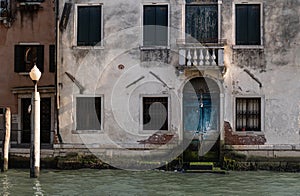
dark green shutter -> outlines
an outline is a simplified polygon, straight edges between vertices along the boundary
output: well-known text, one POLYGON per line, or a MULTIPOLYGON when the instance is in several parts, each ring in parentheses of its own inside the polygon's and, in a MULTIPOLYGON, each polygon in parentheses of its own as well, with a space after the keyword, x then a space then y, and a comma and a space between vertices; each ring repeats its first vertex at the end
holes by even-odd
POLYGON ((79 6, 78 9, 78 14, 77 41, 77 45, 80 46, 93 46, 100 42, 101 40, 101 6, 79 6))
POLYGON ((248 44, 248 12, 247 5, 236 5, 236 44, 240 45, 244 45, 248 44))
POLYGON ((156 30, 155 34, 156 40, 156 45, 161 46, 166 46, 168 41, 168 6, 166 5, 162 5, 164 6, 156 6, 156 18, 155 16, 156 30))
POLYGON ((165 46, 167 45, 168 37, 168 6, 166 5, 145 5, 144 8, 143 30, 143 45, 148 46, 165 46))
POLYGON ((25 68, 24 57, 24 47, 20 45, 15 45, 14 52, 14 72, 24 72, 25 68))
POLYGON ((248 44, 251 45, 258 45, 262 44, 260 42, 260 5, 252 5, 248 7, 248 44))
POLYGON ((36 64, 38 68, 41 72, 44 72, 44 46, 42 45, 36 46, 37 48, 37 60, 36 64))
POLYGON ((56 58, 55 51, 55 45, 50 45, 49 48, 49 72, 55 72, 56 68, 55 63, 56 65, 55 61, 56 63, 55 56, 56 58))
POLYGON ((260 33, 260 5, 236 5, 236 44, 239 45, 259 45, 261 44, 260 39, 261 34, 260 33))
POLYGON ((97 44, 101 41, 101 7, 99 6, 91 6, 89 10, 89 19, 90 17, 89 24, 89 45, 91 45, 93 46, 97 44))
POLYGON ((147 46, 151 46, 155 45, 155 21, 156 23, 155 16, 155 6, 144 6, 143 26, 143 45, 147 46))
POLYGON ((77 45, 80 46, 85 46, 89 45, 89 20, 90 22, 89 13, 89 7, 87 6, 81 6, 79 7, 78 8, 78 18, 77 41, 77 45))

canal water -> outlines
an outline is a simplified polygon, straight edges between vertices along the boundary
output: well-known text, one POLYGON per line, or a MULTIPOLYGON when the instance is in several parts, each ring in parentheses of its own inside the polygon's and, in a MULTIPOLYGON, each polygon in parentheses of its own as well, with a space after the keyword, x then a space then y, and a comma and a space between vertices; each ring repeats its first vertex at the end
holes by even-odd
POLYGON ((0 173, 0 195, 95 195, 108 195, 112 196, 116 195, 121 196, 144 195, 142 196, 170 195, 174 196, 179 195, 249 195, 253 196, 268 195, 277 196, 300 195, 300 173, 282 173, 261 171, 249 172, 230 172, 224 175, 216 174, 197 174, 156 171, 147 171, 137 172, 117 170, 94 170, 88 169, 63 171, 51 170, 42 170, 40 178, 36 179, 29 178, 29 170, 15 170, 11 169, 6 173, 0 173))

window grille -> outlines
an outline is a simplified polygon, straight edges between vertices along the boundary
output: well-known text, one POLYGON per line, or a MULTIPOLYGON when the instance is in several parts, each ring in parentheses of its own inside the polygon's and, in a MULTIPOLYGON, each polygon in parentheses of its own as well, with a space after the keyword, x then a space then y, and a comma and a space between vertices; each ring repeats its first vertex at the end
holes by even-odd
POLYGON ((261 131, 261 98, 237 98, 236 101, 236 130, 239 131, 261 131))

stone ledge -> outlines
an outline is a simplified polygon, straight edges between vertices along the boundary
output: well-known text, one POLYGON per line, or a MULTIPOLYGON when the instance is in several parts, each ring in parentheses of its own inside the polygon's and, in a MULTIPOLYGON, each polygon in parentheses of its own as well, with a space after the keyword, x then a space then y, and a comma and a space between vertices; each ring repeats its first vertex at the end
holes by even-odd
POLYGON ((300 145, 296 145, 282 144, 278 145, 280 144, 273 145, 267 144, 269 145, 225 145, 225 149, 231 150, 229 149, 240 150, 267 150, 284 151, 300 151, 300 145))

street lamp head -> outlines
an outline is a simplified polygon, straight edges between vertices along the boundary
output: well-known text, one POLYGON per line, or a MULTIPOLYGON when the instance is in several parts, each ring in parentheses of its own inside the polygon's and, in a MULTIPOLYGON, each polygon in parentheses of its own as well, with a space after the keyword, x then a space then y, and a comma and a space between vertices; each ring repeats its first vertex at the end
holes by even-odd
POLYGON ((33 68, 31 70, 29 74, 32 81, 34 81, 36 84, 38 82, 41 76, 41 72, 40 71, 36 65, 36 63, 33 68))

